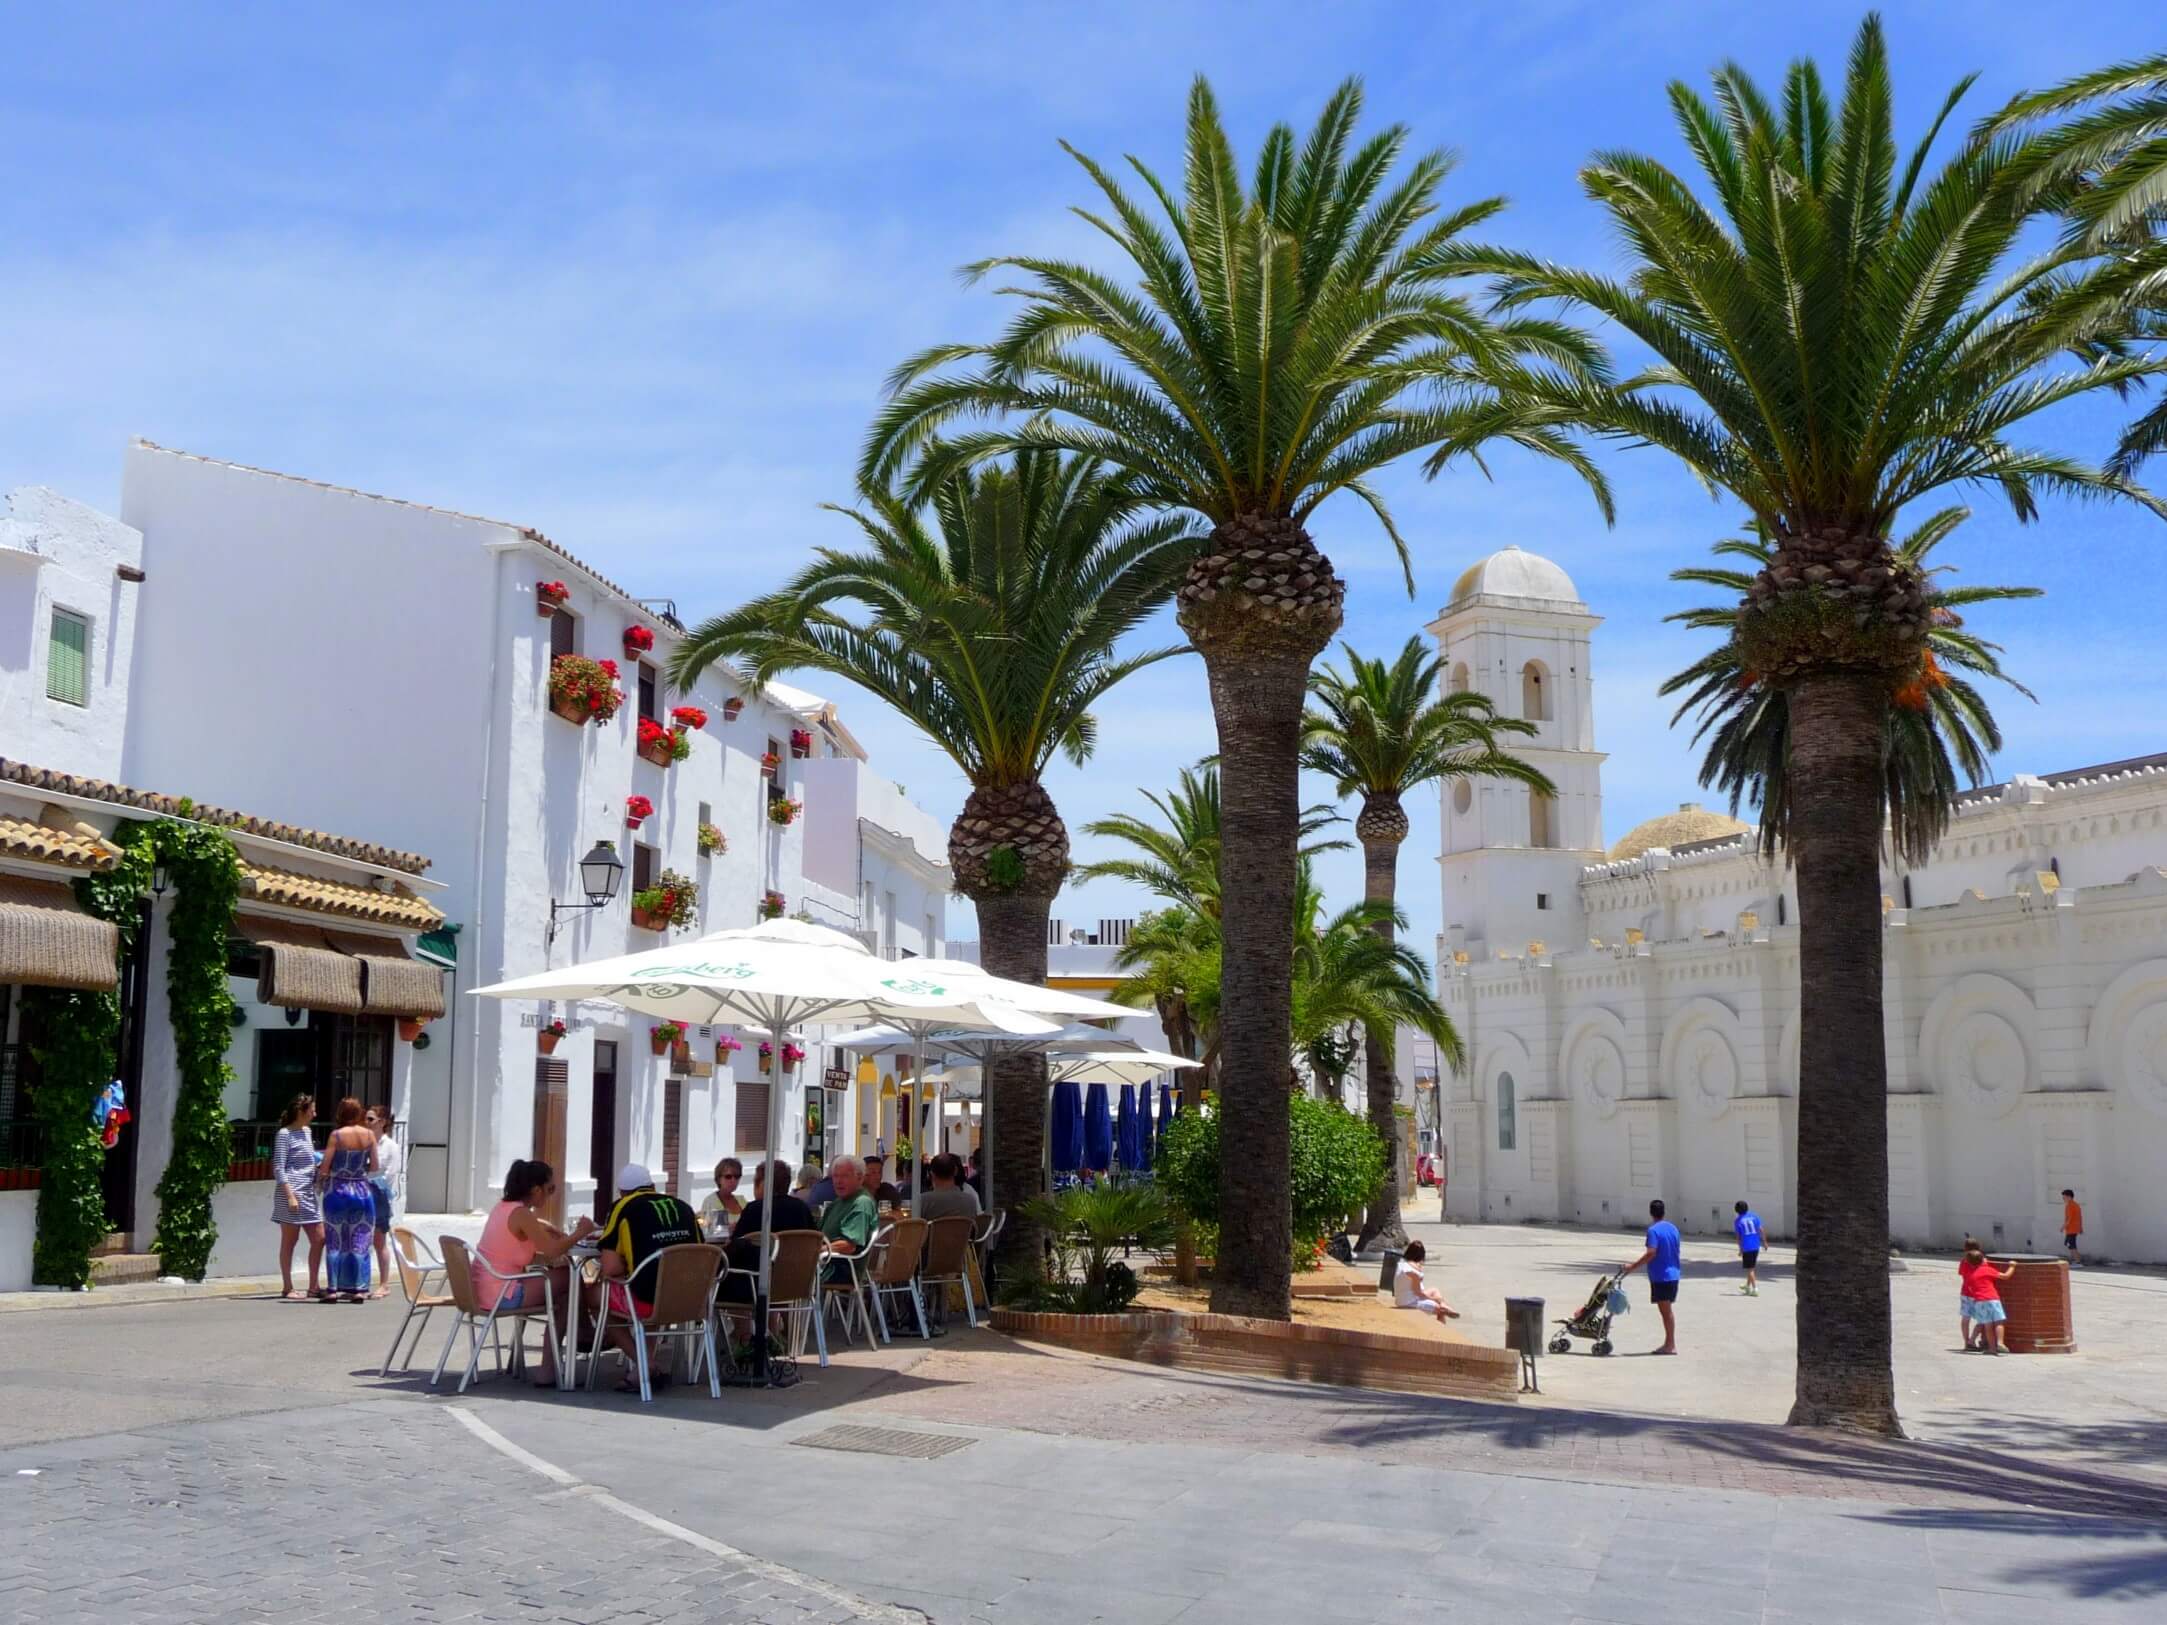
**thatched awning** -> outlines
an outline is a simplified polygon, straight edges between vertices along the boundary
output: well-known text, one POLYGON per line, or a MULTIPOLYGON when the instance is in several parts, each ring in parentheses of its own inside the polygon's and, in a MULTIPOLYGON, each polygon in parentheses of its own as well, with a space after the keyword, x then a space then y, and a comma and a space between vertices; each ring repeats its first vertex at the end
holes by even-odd
POLYGON ((320 927, 241 913, 234 920, 234 933, 258 945, 264 952, 256 997, 263 1004, 341 1013, 360 1013, 364 1007, 361 961, 335 948, 320 927))
POLYGON ((331 939, 336 947, 358 959, 363 971, 363 1011, 409 1018, 439 1017, 447 1013, 440 968, 411 959, 401 940, 336 932, 331 939))
POLYGON ((0 982, 95 991, 111 991, 118 985, 118 934, 116 926, 82 911, 66 883, 0 874, 0 982))

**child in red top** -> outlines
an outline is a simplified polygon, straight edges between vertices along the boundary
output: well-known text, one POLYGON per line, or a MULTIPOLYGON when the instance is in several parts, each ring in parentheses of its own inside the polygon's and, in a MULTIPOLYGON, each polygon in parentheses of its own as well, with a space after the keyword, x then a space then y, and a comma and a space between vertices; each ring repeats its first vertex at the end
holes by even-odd
POLYGON ((2002 1345, 2002 1328, 2008 1316, 1999 1296, 1998 1282, 2014 1275, 2014 1264, 1999 1268, 1988 1260, 1977 1242, 1973 1241, 1960 1257, 1959 1267, 1966 1318, 1977 1330, 1979 1351, 1997 1355, 2006 1352, 2002 1345))

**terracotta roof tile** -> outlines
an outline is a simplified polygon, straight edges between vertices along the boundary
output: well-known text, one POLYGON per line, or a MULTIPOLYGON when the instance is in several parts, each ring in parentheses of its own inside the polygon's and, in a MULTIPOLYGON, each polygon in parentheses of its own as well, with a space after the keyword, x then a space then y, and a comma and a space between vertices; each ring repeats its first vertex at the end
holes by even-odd
POLYGON ((406 873, 420 874, 430 866, 429 858, 382 845, 269 820, 221 808, 191 803, 179 798, 0 758, 0 782, 90 799, 160 815, 186 818, 406 873))
POLYGON ((119 861, 119 850, 104 840, 0 814, 0 853, 15 857, 28 858, 86 871, 101 872, 113 869, 119 861))
POLYGON ((261 902, 305 909, 419 931, 434 929, 445 919, 441 911, 401 886, 387 892, 344 881, 333 881, 279 869, 243 863, 242 895, 261 902))

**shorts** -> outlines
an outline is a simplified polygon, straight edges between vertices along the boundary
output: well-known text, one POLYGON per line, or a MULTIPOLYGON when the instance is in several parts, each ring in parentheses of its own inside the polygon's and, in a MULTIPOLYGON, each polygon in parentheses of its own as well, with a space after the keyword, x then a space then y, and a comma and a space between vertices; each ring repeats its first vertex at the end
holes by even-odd
POLYGON ((541 1305, 541 1282, 519 1281, 507 1284, 502 1288, 497 1306, 500 1311, 510 1312, 541 1305), (528 1295, 531 1288, 533 1295, 531 1303, 528 1295))
POLYGON ((610 1313, 624 1319, 648 1319, 652 1314, 653 1304, 632 1297, 623 1282, 608 1282, 607 1300, 610 1313))
POLYGON ((1966 1318, 1975 1324, 1984 1325, 2001 1323, 2007 1320, 2006 1309, 1999 1299, 1966 1298, 1964 1302, 1964 1313, 1966 1318))
POLYGON ((1651 1302, 1661 1304, 1675 1301, 1678 1295, 1680 1281, 1653 1281, 1649 1282, 1651 1302))
POLYGON ((2067 1250, 2074 1252, 2078 1250, 2080 1233, 2065 1233, 2064 1240, 2064 1245, 2067 1250))
POLYGON ((1740 1257, 1743 1270, 1750 1271, 1756 1270, 1760 1254, 1759 1249, 1750 1251, 1742 1251, 1740 1257))
POLYGON ((379 1233, 388 1232, 394 1221, 394 1203, 390 1185, 386 1182, 372 1179, 369 1183, 374 1203, 375 1226, 379 1233))

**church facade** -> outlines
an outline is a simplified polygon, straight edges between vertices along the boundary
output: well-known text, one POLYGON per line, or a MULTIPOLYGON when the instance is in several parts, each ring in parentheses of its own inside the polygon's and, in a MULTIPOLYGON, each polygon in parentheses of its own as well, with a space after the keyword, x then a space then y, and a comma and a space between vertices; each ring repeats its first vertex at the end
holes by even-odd
MULTIPOLYGON (((1752 1202, 1778 1237, 1795 1225, 1799 1002, 1795 875, 1739 821, 1689 803, 1604 847, 1590 654, 1596 618, 1555 563, 1510 547, 1467 570, 1433 626, 1449 684, 1478 691, 1538 731, 1516 747, 1555 783, 1550 797, 1504 782, 1449 783, 1442 791, 1440 993, 1469 1050, 1469 1069, 1441 1080, 1449 1217, 1640 1225, 1654 1196, 1687 1231, 1727 1232, 1735 1200, 1752 1202)), ((1899 1246, 1952 1246, 1967 1232, 2014 1251, 2060 1247, 2061 1189, 2074 1188, 2085 1206, 2088 1256, 2167 1261, 2167 754, 2043 775, 2022 774, 1967 794, 1927 864, 1884 868, 1886 1034, 1889 1081, 1890 1219, 1899 1246)))

